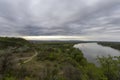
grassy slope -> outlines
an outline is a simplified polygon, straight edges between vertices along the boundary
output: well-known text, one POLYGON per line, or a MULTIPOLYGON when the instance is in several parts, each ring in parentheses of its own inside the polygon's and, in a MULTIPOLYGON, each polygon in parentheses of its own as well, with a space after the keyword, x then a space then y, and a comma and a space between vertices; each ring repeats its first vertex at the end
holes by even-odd
POLYGON ((28 73, 33 72, 30 74, 26 74, 28 75, 30 79, 39 80, 71 80, 88 80, 92 79, 93 80, 97 80, 104 77, 105 76, 102 76, 101 72, 94 64, 88 63, 86 59, 83 56, 82 52, 78 49, 73 48, 74 42, 73 43, 65 42, 39 42, 41 43, 34 44, 34 46, 36 49, 36 50, 38 53, 37 57, 35 58, 30 62, 26 64, 23 64, 23 65, 28 73), (32 65, 34 66, 31 66, 32 65))
POLYGON ((22 60, 21 61, 26 58, 26 60, 28 56, 28 58, 33 55, 34 55, 34 52, 31 47, 31 43, 28 41, 21 38, 14 38, 4 37, 0 37, 0 54, 8 53, 12 53, 11 54, 14 58, 16 61, 22 60))
POLYGON ((5 49, 9 47, 22 47, 26 45, 27 46, 31 44, 28 42, 28 41, 21 38, 12 38, 4 37, 0 37, 0 49, 5 49))
MULTIPOLYGON (((88 62, 84 57, 81 51, 77 49, 73 48, 74 42, 40 42, 32 44, 27 41, 23 39, 13 38, 0 38, 0 42, 2 43, 2 49, 4 45, 4 51, 8 50, 10 47, 14 47, 13 48, 17 46, 17 48, 12 50, 11 52, 9 51, 10 54, 8 55, 0 55, 0 71, 1 73, 1 69, 3 72, 0 76, 3 76, 4 80, 107 80, 107 77, 106 77, 101 69, 97 67, 93 64, 88 62), (33 55, 32 53, 34 53, 34 50, 37 51, 37 55, 28 62, 26 63, 23 62, 25 61, 21 61, 21 65, 16 65, 20 62, 16 62, 15 58, 21 57, 22 58, 26 57, 26 54, 28 57, 31 53, 31 56, 33 55), (8 66, 3 68, 1 65, 3 65, 3 63, 8 66), (7 64, 4 63, 6 59, 7 61, 8 59, 7 64), (29 48, 25 49, 27 45, 27 47, 29 48)), ((2 80, 1 77, 0 78, 2 80)))

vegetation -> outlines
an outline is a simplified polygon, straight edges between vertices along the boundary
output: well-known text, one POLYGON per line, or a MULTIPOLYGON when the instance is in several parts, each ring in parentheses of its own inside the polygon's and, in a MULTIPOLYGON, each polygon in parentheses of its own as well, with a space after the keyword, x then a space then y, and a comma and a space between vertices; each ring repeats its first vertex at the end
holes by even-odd
POLYGON ((73 48, 73 45, 77 43, 75 42, 43 42, 31 43, 23 39, 19 38, 2 38, 1 36, 0 41, 1 45, 0 46, 0 80, 120 80, 120 57, 110 57, 112 56, 106 57, 98 57, 97 59, 100 65, 101 66, 95 66, 97 65, 88 62, 84 57, 82 53, 79 49, 73 48))
POLYGON ((0 37, 0 50, 8 48, 12 47, 11 48, 15 47, 13 48, 16 48, 26 46, 30 46, 29 40, 28 42, 27 40, 20 38, 12 38, 4 37, 0 37))
POLYGON ((99 42, 97 43, 104 46, 108 46, 112 48, 120 50, 120 42, 99 42))
POLYGON ((101 66, 101 69, 106 77, 109 79, 107 80, 120 80, 120 55, 119 57, 117 56, 113 57, 109 56, 110 57, 106 57, 98 58, 99 62, 101 66))

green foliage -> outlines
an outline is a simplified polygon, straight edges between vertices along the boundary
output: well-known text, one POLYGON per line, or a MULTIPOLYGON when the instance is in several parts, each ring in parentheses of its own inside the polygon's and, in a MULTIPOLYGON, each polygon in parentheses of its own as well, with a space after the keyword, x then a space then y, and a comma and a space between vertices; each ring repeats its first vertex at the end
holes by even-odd
POLYGON ((3 80, 18 80, 14 77, 10 76, 11 77, 5 77, 5 79, 3 80))
POLYGON ((85 74, 88 74, 86 76, 88 80, 107 80, 107 79, 106 75, 105 77, 102 70, 94 65, 95 64, 90 64, 90 63, 85 67, 84 68, 85 74))
POLYGON ((30 45, 29 41, 26 40, 21 38, 16 38, 12 37, 14 38, 4 37, 0 37, 0 49, 4 49, 12 47, 14 47, 14 49, 19 47, 26 46, 30 46, 31 44, 30 45))
POLYGON ((24 80, 33 80, 31 78, 27 77, 26 76, 24 80))
POLYGON ((120 42, 99 42, 97 43, 104 46, 108 46, 112 48, 120 50, 120 42))
POLYGON ((114 57, 108 56, 110 57, 101 57, 103 58, 98 57, 99 62, 101 66, 101 69, 106 77, 109 79, 107 80, 119 80, 120 78, 120 57, 114 57))
MULTIPOLYGON (((0 80, 120 80, 120 57, 110 57, 112 56, 106 57, 98 57, 98 61, 100 65, 100 66, 97 67, 96 65, 88 62, 84 57, 82 53, 79 49, 73 48, 73 45, 76 44, 72 42, 66 43, 68 42, 43 42, 32 44, 25 40, 20 38, 11 38, 3 37, 5 38, 0 37, 0 49, 4 49, 0 52, 0 80), (33 51, 32 47, 33 48, 38 52, 38 54, 31 62, 22 64, 20 66, 16 58, 19 58, 15 56, 21 55, 18 53, 23 53, 25 54, 21 54, 23 58, 26 55, 29 50, 33 51)), ((22 63, 25 60, 21 60, 22 63)))

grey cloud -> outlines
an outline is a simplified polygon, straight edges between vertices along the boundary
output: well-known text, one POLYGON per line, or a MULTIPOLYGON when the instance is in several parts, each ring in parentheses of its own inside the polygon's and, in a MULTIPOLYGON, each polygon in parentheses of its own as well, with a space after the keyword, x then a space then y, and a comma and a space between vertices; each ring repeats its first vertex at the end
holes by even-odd
POLYGON ((107 36, 109 38, 113 36, 115 37, 116 35, 116 40, 119 40, 118 37, 120 34, 120 1, 118 0, 0 0, 0 35, 3 36, 1 35, 12 36, 10 35, 17 36, 30 36, 49 35, 70 35, 85 36, 90 37, 88 36, 93 36, 92 40, 93 39, 96 39, 101 38, 102 41, 102 38, 107 40, 107 36), (96 35, 98 35, 101 34, 101 37, 97 37, 96 35))

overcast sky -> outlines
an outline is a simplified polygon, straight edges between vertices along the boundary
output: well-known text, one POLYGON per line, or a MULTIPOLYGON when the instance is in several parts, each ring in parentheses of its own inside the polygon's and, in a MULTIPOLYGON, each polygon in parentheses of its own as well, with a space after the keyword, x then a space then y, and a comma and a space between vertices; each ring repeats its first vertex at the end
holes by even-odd
MULTIPOLYGON (((77 36, 72 38, 91 40, 109 40, 120 41, 120 0, 0 0, 0 36, 45 36, 77 36)), ((71 37, 70 38, 68 37, 70 40, 71 38, 71 37)))

